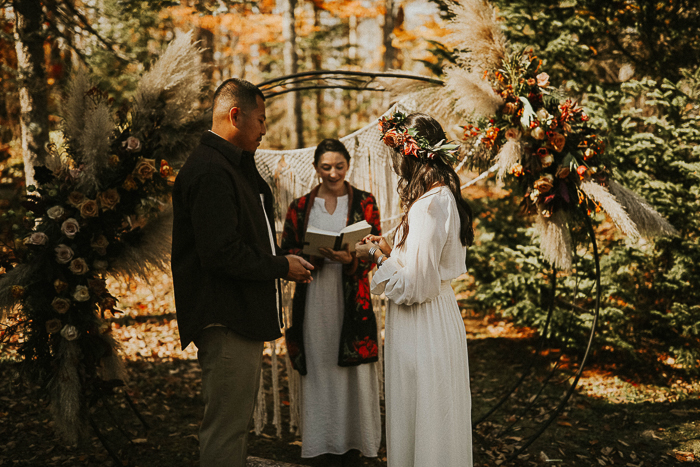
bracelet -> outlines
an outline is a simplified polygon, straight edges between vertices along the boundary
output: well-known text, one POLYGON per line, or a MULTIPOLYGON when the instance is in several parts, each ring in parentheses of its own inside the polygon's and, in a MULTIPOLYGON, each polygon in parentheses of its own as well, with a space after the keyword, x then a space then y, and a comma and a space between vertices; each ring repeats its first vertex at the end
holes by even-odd
POLYGON ((374 253, 377 251, 378 247, 377 245, 373 245, 369 250, 368 255, 369 253, 369 257, 373 260, 374 256, 374 253))
POLYGON ((377 267, 381 266, 386 259, 390 257, 385 254, 382 254, 378 259, 376 265, 377 263, 377 267))

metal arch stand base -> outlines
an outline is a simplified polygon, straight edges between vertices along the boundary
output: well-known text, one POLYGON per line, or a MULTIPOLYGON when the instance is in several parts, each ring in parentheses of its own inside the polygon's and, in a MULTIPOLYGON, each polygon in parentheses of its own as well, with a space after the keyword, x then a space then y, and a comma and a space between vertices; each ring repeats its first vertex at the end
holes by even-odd
POLYGON ((509 462, 513 460, 532 444, 535 440, 539 438, 554 420, 561 414, 576 388, 591 349, 599 316, 601 293, 601 283, 600 260, 594 231, 589 217, 584 215, 586 229, 590 237, 592 245, 596 271, 596 294, 594 316, 589 335, 588 344, 578 370, 570 387, 560 403, 550 416, 528 440, 525 444, 515 451, 505 462, 509 462))

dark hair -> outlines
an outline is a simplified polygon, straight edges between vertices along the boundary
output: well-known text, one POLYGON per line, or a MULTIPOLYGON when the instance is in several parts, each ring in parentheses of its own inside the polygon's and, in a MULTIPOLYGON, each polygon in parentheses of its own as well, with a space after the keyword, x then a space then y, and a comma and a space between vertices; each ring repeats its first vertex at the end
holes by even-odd
MULTIPOLYGON (((460 219, 460 240, 463 245, 470 246, 473 242, 474 236, 472 224, 473 217, 471 208, 461 195, 460 180, 458 176, 451 165, 439 157, 431 159, 405 155, 400 151, 394 150, 392 154, 395 169, 400 178, 398 187, 398 191, 404 212, 399 230, 401 237, 396 246, 400 247, 405 241, 408 233, 408 208, 431 188, 434 184, 438 183, 446 185, 454 195, 460 219)), ((426 138, 431 145, 435 145, 447 139, 443 129, 437 121, 428 115, 420 113, 409 114, 402 126, 415 129, 418 135, 426 138)))
POLYGON ((224 81, 217 89, 214 94, 213 103, 215 113, 218 107, 227 111, 233 107, 239 107, 244 111, 248 111, 257 108, 257 101, 256 96, 261 97, 264 101, 265 97, 261 90, 255 85, 245 80, 237 78, 231 78, 224 81))
POLYGON ((325 153, 330 152, 338 152, 342 154, 349 164, 351 157, 347 149, 344 144, 340 140, 328 138, 321 141, 317 146, 314 155, 314 165, 318 165, 320 159, 325 153))

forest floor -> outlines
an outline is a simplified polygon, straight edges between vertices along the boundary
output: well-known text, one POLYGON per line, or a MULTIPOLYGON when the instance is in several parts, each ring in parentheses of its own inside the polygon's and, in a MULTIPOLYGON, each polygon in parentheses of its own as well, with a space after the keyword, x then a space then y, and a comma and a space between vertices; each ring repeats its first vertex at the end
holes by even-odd
MULTIPOLYGON (((476 427, 474 437, 475 466, 511 465, 522 466, 553 465, 589 467, 600 466, 656 467, 691 463, 700 458, 700 383, 667 365, 653 367, 615 360, 614 355, 595 355, 585 369, 573 395, 559 416, 531 446, 513 460, 506 460, 513 450, 545 423, 550 410, 558 404, 574 374, 576 356, 563 349, 544 348, 520 388, 492 416, 476 427)), ((115 336, 122 344, 130 378, 126 386, 92 410, 91 415, 108 443, 126 465, 145 467, 198 466, 198 427, 202 412, 200 373, 193 345, 184 352, 180 349, 169 281, 164 277, 149 284, 134 283, 129 286, 112 283, 110 288, 121 297, 121 306, 125 313, 113 319, 115 336), (150 428, 144 428, 121 391, 127 393, 150 428)), ((23 383, 16 360, 16 339, 0 345, 0 466, 117 466, 95 435, 79 446, 66 446, 55 434, 47 400, 37 387, 23 383)), ((474 422, 480 419, 514 383, 530 363, 537 342, 530 331, 515 328, 506 321, 471 316, 464 311, 468 339, 474 422)), ((260 435, 250 434, 249 455, 284 462, 312 466, 327 466, 327 459, 301 459, 300 439, 288 428, 288 395, 281 391, 283 428, 279 439, 271 422, 260 435)), ((384 440, 378 458, 356 458, 354 465, 386 466, 386 452, 384 440)), ((280 364, 281 378, 286 378, 284 365, 280 364)))

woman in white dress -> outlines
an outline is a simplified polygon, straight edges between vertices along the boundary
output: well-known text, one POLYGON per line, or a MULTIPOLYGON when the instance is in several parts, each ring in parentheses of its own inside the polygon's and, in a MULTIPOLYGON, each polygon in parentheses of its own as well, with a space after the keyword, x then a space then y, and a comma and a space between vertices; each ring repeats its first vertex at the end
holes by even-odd
POLYGON ((313 281, 308 284, 297 284, 292 306, 292 325, 286 332, 287 349, 293 366, 301 375, 302 457, 318 457, 319 466, 346 465, 358 460, 358 452, 367 457, 376 457, 381 440, 381 425, 378 378, 376 364, 378 357, 377 326, 371 303, 368 274, 373 264, 358 261, 356 255, 345 250, 321 249, 323 257, 307 256, 302 253, 304 235, 308 226, 328 231, 338 232, 348 225, 364 220, 372 225, 372 233, 379 235, 381 230, 377 203, 371 194, 353 187, 344 180, 349 166, 350 155, 342 143, 334 139, 325 139, 316 148, 314 166, 321 180, 320 185, 291 204, 287 213, 281 241, 282 248, 303 256, 314 264, 313 281))
POLYGON ((444 144, 446 137, 439 123, 425 114, 396 115, 380 121, 385 143, 394 149, 393 163, 400 180, 398 189, 404 211, 404 215, 394 238, 396 245, 393 249, 383 237, 371 235, 356 246, 358 258, 376 262, 379 266, 371 282, 372 294, 384 293, 388 300, 385 331, 387 448, 389 467, 472 467, 471 404, 465 327, 450 282, 465 272, 466 247, 473 241, 471 209, 461 197, 459 179, 451 165, 455 145, 444 144))

